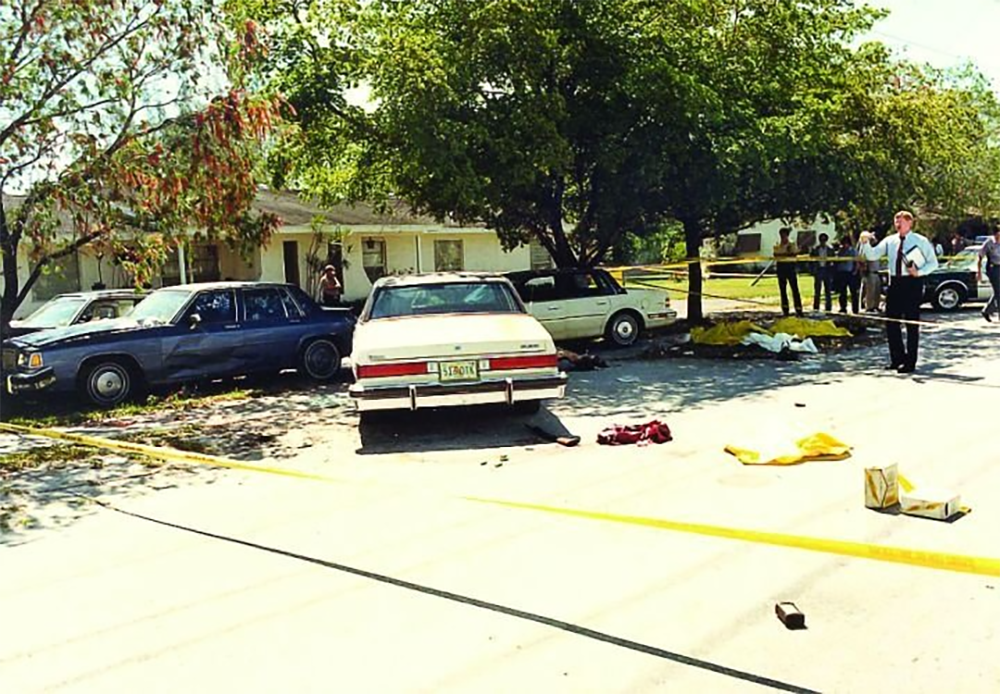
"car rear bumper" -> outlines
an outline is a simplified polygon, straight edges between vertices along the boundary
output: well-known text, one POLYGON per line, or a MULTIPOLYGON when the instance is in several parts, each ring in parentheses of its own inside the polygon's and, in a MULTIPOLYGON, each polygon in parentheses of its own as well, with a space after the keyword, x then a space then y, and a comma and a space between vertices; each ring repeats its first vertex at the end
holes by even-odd
POLYGON ((367 386, 357 383, 350 387, 349 392, 359 411, 406 409, 412 410, 437 407, 499 403, 512 404, 527 401, 562 397, 565 393, 566 375, 561 373, 556 376, 528 379, 508 379, 464 384, 438 384, 367 386))
POLYGON ((6 392, 13 395, 22 392, 35 392, 44 390, 54 385, 56 381, 56 377, 51 367, 47 367, 28 373, 17 373, 11 374, 6 377, 4 385, 6 392))

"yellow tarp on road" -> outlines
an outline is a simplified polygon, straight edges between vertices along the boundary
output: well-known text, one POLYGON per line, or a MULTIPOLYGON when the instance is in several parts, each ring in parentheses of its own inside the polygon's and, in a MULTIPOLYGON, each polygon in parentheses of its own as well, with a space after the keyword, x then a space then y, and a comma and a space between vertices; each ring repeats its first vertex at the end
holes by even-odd
POLYGON ((846 329, 838 326, 831 320, 817 320, 795 317, 786 317, 777 321, 772 327, 773 333, 786 333, 802 339, 809 337, 850 337, 851 333, 846 329))
POLYGON ((819 432, 798 440, 793 445, 780 443, 763 446, 758 445, 753 448, 729 444, 725 446, 725 451, 733 455, 744 465, 790 465, 819 460, 841 460, 850 457, 850 446, 826 433, 819 432))
POLYGON ((697 344, 731 346, 738 345, 745 336, 752 332, 770 334, 769 331, 747 320, 719 323, 709 328, 698 326, 691 328, 691 341, 697 344))

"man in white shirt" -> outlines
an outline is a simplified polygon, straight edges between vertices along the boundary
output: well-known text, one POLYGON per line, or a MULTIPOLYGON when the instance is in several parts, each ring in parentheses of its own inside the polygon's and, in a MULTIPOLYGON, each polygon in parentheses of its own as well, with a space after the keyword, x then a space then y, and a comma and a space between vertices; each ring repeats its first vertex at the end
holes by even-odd
POLYGON ((886 236, 879 244, 865 248, 866 260, 874 260, 884 256, 888 257, 889 283, 886 300, 887 334, 891 362, 885 367, 901 373, 911 373, 915 370, 919 343, 919 333, 920 305, 923 299, 923 277, 932 272, 939 266, 934 248, 928 239, 920 234, 912 231, 913 214, 906 210, 895 213, 894 225, 898 233, 886 236), (906 321, 907 340, 904 346, 900 320, 906 321))

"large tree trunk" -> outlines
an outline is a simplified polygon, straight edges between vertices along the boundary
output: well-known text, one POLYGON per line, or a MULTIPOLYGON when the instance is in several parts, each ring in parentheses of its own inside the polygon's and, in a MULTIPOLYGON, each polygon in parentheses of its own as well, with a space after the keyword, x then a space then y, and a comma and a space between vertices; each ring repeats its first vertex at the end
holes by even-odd
POLYGON ((18 304, 19 287, 17 265, 17 247, 16 238, 9 227, 5 208, 0 200, 0 256, 2 256, 2 273, 4 281, 4 287, 3 292, 0 296, 0 340, 8 334, 10 323, 18 304))
POLYGON ((685 238, 686 256, 690 259, 689 266, 689 282, 687 302, 687 318, 690 323, 702 321, 704 317, 702 302, 702 275, 700 259, 700 251, 702 243, 702 231, 701 226, 696 220, 684 219, 683 223, 685 238))

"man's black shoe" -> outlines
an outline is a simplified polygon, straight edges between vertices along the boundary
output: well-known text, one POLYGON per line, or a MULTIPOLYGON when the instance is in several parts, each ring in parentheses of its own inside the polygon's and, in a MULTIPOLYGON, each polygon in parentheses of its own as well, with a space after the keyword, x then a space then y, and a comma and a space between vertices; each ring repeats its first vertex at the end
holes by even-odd
POLYGON ((913 373, 915 370, 915 365, 903 364, 905 365, 900 365, 897 369, 897 373, 903 374, 906 373, 913 373))
POLYGON ((883 366, 883 370, 890 371, 896 371, 903 366, 902 364, 894 363, 890 363, 883 366))
POLYGON ((990 315, 989 311, 985 310, 982 313, 983 317, 985 318, 987 322, 992 322, 992 319, 990 315))

